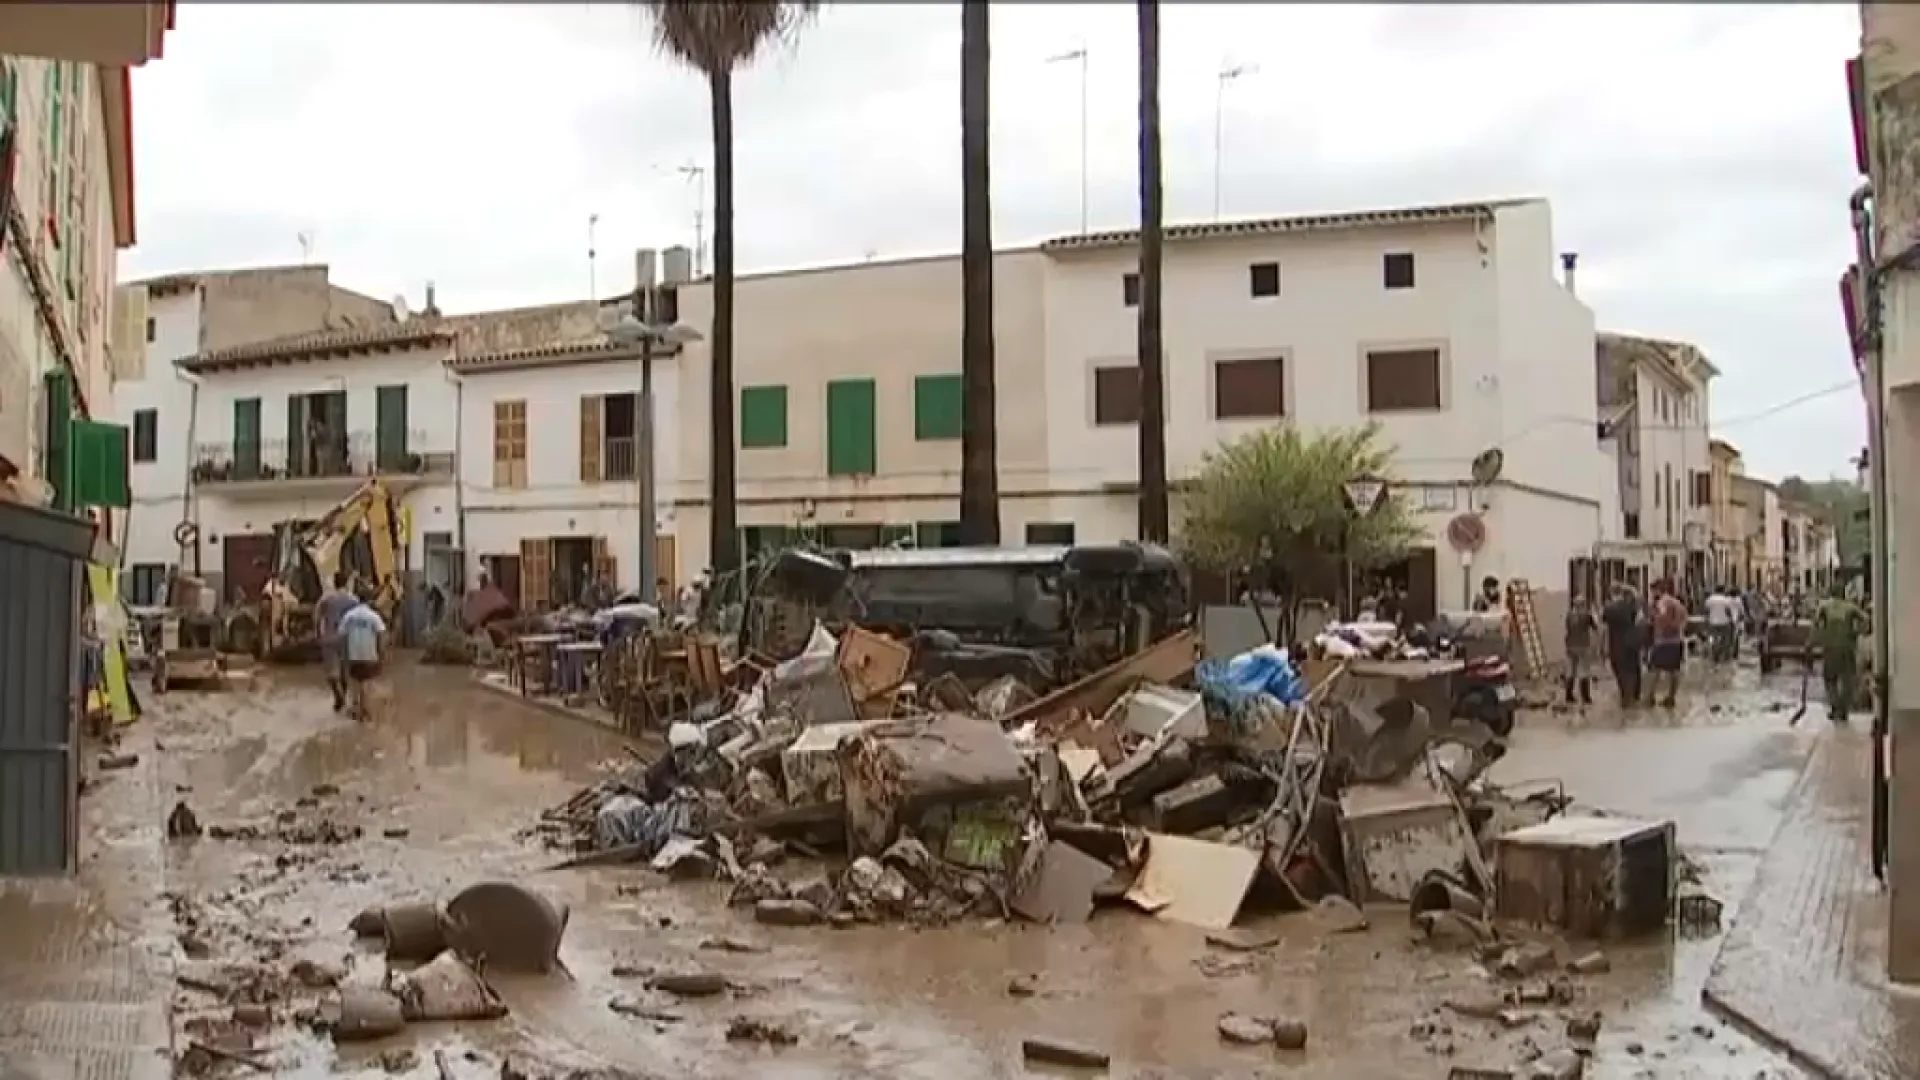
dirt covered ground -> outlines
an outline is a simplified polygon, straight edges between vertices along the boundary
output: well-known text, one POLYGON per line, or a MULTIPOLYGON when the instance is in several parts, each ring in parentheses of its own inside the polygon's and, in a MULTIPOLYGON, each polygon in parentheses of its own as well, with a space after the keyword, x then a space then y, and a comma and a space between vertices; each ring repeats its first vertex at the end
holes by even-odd
MULTIPOLYGON (((628 1075, 649 1077, 934 1078, 1022 1076, 1021 1039, 1056 1039, 1110 1053, 1115 1077, 1443 1077, 1452 1066, 1508 1067, 1570 1045, 1568 1023, 1600 1015, 1590 1077, 1766 1077, 1799 1075, 1699 1008, 1699 989, 1717 941, 1661 941, 1607 949, 1608 971, 1500 980, 1469 953, 1414 942, 1403 909, 1370 910, 1364 930, 1309 915, 1252 917, 1244 930, 1278 939, 1268 948, 1242 952, 1209 944, 1206 933, 1115 908, 1076 928, 981 923, 943 927, 765 927, 724 904, 724 885, 668 882, 644 867, 539 872, 558 856, 519 834, 547 808, 627 757, 617 736, 477 687, 464 672, 405 667, 393 674, 393 704, 376 724, 355 725, 337 716, 311 673, 267 670, 218 693, 177 692, 147 703, 165 804, 186 802, 205 834, 169 845, 166 879, 174 925, 176 1050, 194 1040, 238 1047, 277 1076, 396 1075, 478 1077, 509 1075, 628 1075), (530 883, 571 906, 562 975, 494 979, 512 1014, 500 1021, 420 1026, 385 1042, 339 1050, 290 1021, 320 993, 306 983, 379 979, 381 958, 357 951, 346 923, 370 904, 444 897, 486 878, 530 883), (1234 1047, 1217 1030, 1226 1012, 1299 1019, 1309 1030, 1304 1051, 1234 1047), (707 997, 679 997, 647 988, 660 973, 715 973, 726 988, 707 997)), ((1677 713, 1624 716, 1609 708, 1529 717, 1500 773, 1510 779, 1560 776, 1581 799, 1619 813, 1673 817, 1707 887, 1734 911, 1822 718, 1788 731, 1782 706, 1798 683, 1767 687, 1744 674, 1719 677, 1710 696, 1677 713)), ((215 1061, 215 1070, 245 1076, 249 1065, 215 1061)))

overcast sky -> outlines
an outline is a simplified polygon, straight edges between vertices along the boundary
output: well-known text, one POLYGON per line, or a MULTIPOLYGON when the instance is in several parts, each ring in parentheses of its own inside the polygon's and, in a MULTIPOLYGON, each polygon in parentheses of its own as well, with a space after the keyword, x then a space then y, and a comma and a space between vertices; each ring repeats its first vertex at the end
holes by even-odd
MULTIPOLYGON (((1758 474, 1843 472, 1864 439, 1859 394, 1841 391, 1756 419, 1754 415, 1851 378, 1834 283, 1852 253, 1846 202, 1854 183, 1842 61, 1858 47, 1855 6, 1208 6, 1163 7, 1162 97, 1169 222, 1212 216, 1216 101, 1224 101, 1223 195, 1227 215, 1255 216, 1526 195, 1552 199, 1558 247, 1582 252, 1580 289, 1606 328, 1696 341, 1725 372, 1713 391, 1716 421, 1758 474), (1220 93, 1223 66, 1256 66, 1220 93)), ((705 84, 651 52, 642 15, 620 5, 393 6, 381 5, 183 5, 165 57, 136 76, 138 247, 121 275, 300 260, 303 231, 338 283, 386 298, 403 291, 417 305, 428 279, 449 311, 566 300, 589 290, 588 215, 598 213, 599 292, 630 284, 633 247, 692 242, 699 189, 675 171, 710 160, 705 84)), ((958 6, 831 5, 792 49, 766 57, 736 85, 739 245, 746 271, 959 248, 958 6)), ((1134 20, 1130 5, 994 8, 994 211, 1002 244, 1077 230, 1080 216, 1080 68, 1046 59, 1083 46, 1088 50, 1092 226, 1134 226, 1134 20)))

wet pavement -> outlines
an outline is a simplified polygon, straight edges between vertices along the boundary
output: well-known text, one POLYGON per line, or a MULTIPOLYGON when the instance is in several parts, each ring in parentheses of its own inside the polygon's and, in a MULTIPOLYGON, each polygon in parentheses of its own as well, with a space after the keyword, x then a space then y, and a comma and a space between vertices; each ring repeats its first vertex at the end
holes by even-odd
MULTIPOLYGON (((1306 915, 1260 920, 1283 935, 1276 948, 1219 966, 1200 931, 1111 910, 1084 927, 973 924, 942 928, 770 929, 724 907, 721 886, 670 883, 642 867, 537 873, 557 857, 517 838, 517 831, 624 755, 616 735, 484 691, 458 672, 402 668, 388 714, 369 726, 338 719, 310 675, 273 672, 221 694, 175 693, 153 704, 148 721, 165 747, 163 774, 210 829, 259 829, 261 836, 174 844, 168 880, 198 902, 183 904, 182 963, 314 961, 377 977, 343 928, 362 907, 393 900, 439 898, 486 877, 528 880, 572 905, 563 957, 571 977, 495 978, 512 1016, 486 1024, 422 1026, 371 1051, 342 1051, 279 1027, 256 1050, 278 1076, 405 1073, 407 1061, 377 1058, 391 1044, 418 1050, 413 1075, 437 1075, 424 1050, 446 1045, 457 1076, 496 1075, 500 1056, 679 1077, 993 1077, 1023 1075, 1018 1042, 1029 1035, 1065 1039, 1112 1053, 1115 1077, 1442 1077, 1451 1065, 1501 1065, 1566 1043, 1560 1011, 1544 1009, 1511 1028, 1446 1012, 1447 1001, 1484 1000, 1500 986, 1468 957, 1412 944, 1403 909, 1379 908, 1365 933, 1332 934, 1306 915), (1223 1046, 1215 1024, 1224 1011, 1302 1018, 1311 1032, 1307 1050, 1294 1053, 1223 1046), (700 1002, 654 997, 640 975, 696 968, 726 974, 735 990, 700 1002), (778 1049, 726 1039, 735 1017, 765 1019, 793 1031, 798 1044, 778 1049), (362 830, 335 843, 323 841, 322 820, 362 830), (1031 995, 1009 992, 1015 977, 1030 976, 1031 995), (722 937, 753 952, 704 948, 722 937), (616 1001, 654 1014, 642 1019, 610 1007, 616 1001)), ((1745 672, 1702 703, 1625 715, 1609 707, 1529 717, 1499 775, 1508 779, 1559 776, 1582 802, 1637 816, 1673 816, 1709 891, 1733 904, 1746 890, 1823 720, 1786 728, 1797 679, 1759 688, 1745 672)), ((1703 1011, 1698 1000, 1716 940, 1609 948, 1611 974, 1575 977, 1575 1010, 1604 1012, 1593 1077, 1794 1076, 1799 1071, 1703 1011)), ((184 989, 176 997, 183 1017, 209 1000, 184 989)))
MULTIPOLYGON (((78 877, 70 881, 0 880, 0 1076, 56 1080, 157 1080, 171 1075, 167 1007, 170 925, 160 899, 164 866, 154 779, 157 767, 148 733, 135 728, 117 752, 138 754, 135 767, 96 774, 82 803, 82 844, 78 877)), ((86 769, 91 772, 96 750, 90 748, 86 769)))

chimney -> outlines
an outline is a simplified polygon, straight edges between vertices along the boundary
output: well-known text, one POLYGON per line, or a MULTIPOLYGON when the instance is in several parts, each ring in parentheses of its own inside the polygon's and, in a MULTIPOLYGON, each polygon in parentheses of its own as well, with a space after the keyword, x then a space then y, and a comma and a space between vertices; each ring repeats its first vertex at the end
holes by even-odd
POLYGON ((1577 252, 1563 252, 1560 256, 1563 272, 1564 286, 1569 293, 1577 297, 1576 278, 1576 267, 1579 256, 1577 252))
POLYGON ((434 282, 428 281, 425 288, 425 303, 421 315, 426 318, 439 318, 441 313, 437 306, 434 282))

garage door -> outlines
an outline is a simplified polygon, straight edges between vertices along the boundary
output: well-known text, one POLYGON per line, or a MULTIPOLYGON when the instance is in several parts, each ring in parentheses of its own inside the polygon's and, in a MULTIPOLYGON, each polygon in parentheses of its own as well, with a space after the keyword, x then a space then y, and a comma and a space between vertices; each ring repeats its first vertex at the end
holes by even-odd
POLYGON ((77 641, 82 598, 84 557, 91 547, 93 527, 80 519, 21 505, 0 503, 0 602, 0 875, 71 875, 77 864, 78 725, 81 675, 77 641))

